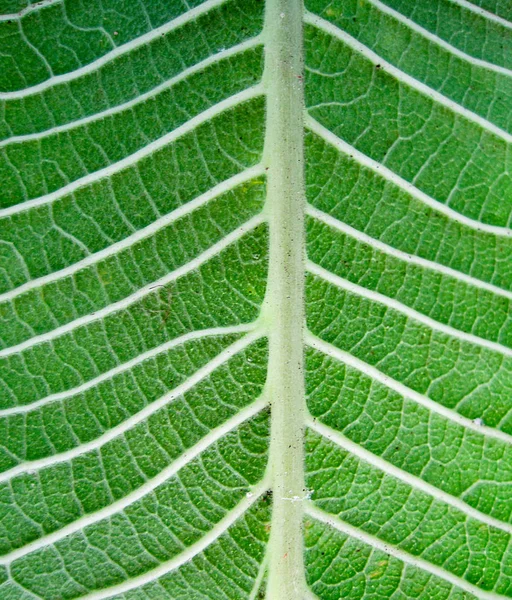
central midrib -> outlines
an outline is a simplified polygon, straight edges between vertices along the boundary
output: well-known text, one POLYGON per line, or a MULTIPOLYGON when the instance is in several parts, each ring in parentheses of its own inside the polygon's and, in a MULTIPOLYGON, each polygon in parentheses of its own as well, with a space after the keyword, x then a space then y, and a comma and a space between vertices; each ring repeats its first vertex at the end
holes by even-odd
POLYGON ((305 403, 304 376, 304 282, 305 270, 304 213, 305 209, 303 132, 304 124, 302 0, 267 0, 264 31, 265 51, 264 84, 267 96, 267 108, 264 162, 268 177, 267 199, 265 210, 269 225, 269 274, 267 290, 261 321, 269 330, 269 366, 266 390, 272 406, 271 441, 269 462, 272 481, 273 501, 272 521, 269 549, 267 600, 301 600, 305 591, 302 525, 303 515, 302 500, 305 496, 303 439, 305 403))

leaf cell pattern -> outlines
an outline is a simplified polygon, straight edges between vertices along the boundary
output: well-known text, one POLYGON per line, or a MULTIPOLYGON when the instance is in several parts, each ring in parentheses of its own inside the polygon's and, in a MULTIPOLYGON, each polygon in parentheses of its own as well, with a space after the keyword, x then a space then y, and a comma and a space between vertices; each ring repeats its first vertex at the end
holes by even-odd
MULTIPOLYGON (((0 585, 1 599, 256 600, 265 598, 270 565, 273 494, 272 402, 268 389, 269 344, 263 316, 269 280, 269 225, 267 169, 266 5, 260 0, 93 0, 0 0, 0 585)), ((306 289, 304 465, 304 599, 460 600, 512 598, 512 10, 506 0, 306 0, 304 8, 304 108, 306 289)))

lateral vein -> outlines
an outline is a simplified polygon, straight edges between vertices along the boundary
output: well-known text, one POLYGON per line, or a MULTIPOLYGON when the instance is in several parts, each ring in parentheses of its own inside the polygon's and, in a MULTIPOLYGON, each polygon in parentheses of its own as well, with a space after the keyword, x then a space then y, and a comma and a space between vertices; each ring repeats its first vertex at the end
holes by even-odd
POLYGON ((428 572, 473 595, 477 598, 484 600, 506 600, 506 597, 494 592, 488 592, 451 573, 443 568, 433 564, 422 558, 415 556, 388 543, 384 542, 375 536, 364 532, 362 530, 352 526, 333 515, 327 513, 315 506, 308 504, 305 509, 306 513, 311 517, 341 532, 350 537, 358 540, 380 551, 419 569, 428 572))
POLYGON ((156 96, 163 91, 172 87, 184 80, 208 67, 216 64, 227 58, 233 57, 259 45, 261 42, 260 35, 232 47, 218 52, 184 70, 178 74, 147 92, 136 97, 131 100, 107 109, 62 125, 52 127, 42 131, 34 133, 10 137, 0 141, 0 148, 15 144, 20 144, 29 141, 44 138, 54 134, 75 129, 89 123, 94 122, 127 110, 144 102, 156 96))
POLYGON ((506 356, 512 357, 512 349, 497 343, 460 330, 448 325, 442 323, 417 311, 394 299, 377 292, 358 285, 336 275, 309 260, 307 266, 307 270, 311 273, 339 289, 342 289, 371 301, 381 304, 404 315, 409 319, 414 320, 423 324, 430 328, 441 332, 460 341, 483 347, 506 356))
POLYGON ((487 70, 491 70, 509 77, 512 76, 512 69, 496 65, 488 61, 474 57, 450 44, 443 39, 426 29, 401 13, 386 5, 379 0, 367 0, 372 4, 380 11, 391 16, 402 23, 407 27, 451 53, 465 61, 487 70))
POLYGON ((201 195, 186 203, 129 236, 69 266, 44 276, 33 279, 7 292, 0 294, 0 302, 9 301, 24 293, 75 273, 85 268, 132 246, 139 241, 149 237, 170 224, 187 215, 226 192, 233 190, 237 186, 263 174, 264 170, 261 164, 247 169, 220 183, 201 195))
POLYGON ((79 327, 104 318, 108 315, 123 309, 129 306, 138 300, 153 292, 155 288, 166 285, 195 270, 217 255, 225 249, 264 222, 262 214, 255 216, 195 258, 187 263, 156 281, 146 285, 129 296, 98 311, 84 316, 74 320, 49 332, 31 338, 17 345, 6 348, 0 351, 0 357, 15 354, 35 345, 52 340, 79 327))
POLYGON ((121 423, 90 442, 84 443, 64 452, 33 461, 27 461, 0 474, 0 483, 8 480, 19 474, 40 469, 67 461, 86 453, 95 450, 134 427, 148 418, 153 414, 194 387, 234 356, 242 351, 255 341, 262 337, 262 332, 255 330, 247 334, 220 353, 204 366, 198 370, 183 383, 150 404, 121 423))
POLYGON ((68 184, 51 193, 28 200, 0 210, 0 218, 20 213, 39 206, 50 204, 63 197, 72 193, 78 189, 119 172, 161 149, 172 142, 195 130, 201 125, 208 122, 217 116, 245 102, 262 95, 262 87, 260 83, 238 93, 214 105, 167 134, 148 144, 134 153, 102 169, 95 171, 68 184))
POLYGON ((187 450, 157 475, 147 481, 131 493, 96 512, 83 516, 62 528, 40 538, 20 548, 0 557, 0 564, 7 565, 21 557, 45 547, 58 541, 65 537, 99 521, 114 515, 147 495, 174 475, 215 443, 242 424, 258 414, 268 405, 267 399, 261 398, 237 413, 227 421, 206 435, 195 445, 187 450))
POLYGON ((378 174, 424 204, 445 215, 452 220, 470 228, 475 231, 481 231, 504 237, 512 237, 512 229, 504 227, 491 225, 473 220, 432 198, 404 179, 386 167, 361 152, 334 134, 308 114, 305 118, 307 128, 317 135, 330 145, 344 154, 353 158, 360 164, 378 174))
POLYGON ((500 138, 509 144, 512 142, 512 135, 484 118, 474 113, 404 72, 385 60, 347 33, 324 19, 306 11, 305 16, 305 22, 323 31, 329 35, 338 39, 375 64, 379 64, 381 68, 391 74, 394 78, 412 88, 453 112, 478 125, 486 131, 500 138))
POLYGON ((495 14, 480 7, 475 5, 467 0, 450 0, 451 2, 460 6, 483 17, 487 20, 493 21, 507 28, 512 29, 512 23, 509 21, 495 14))
POLYGON ((388 255, 398 259, 458 280, 470 285, 504 297, 508 299, 512 300, 512 291, 504 289, 439 263, 411 254, 399 250, 392 246, 374 238, 365 233, 350 226, 336 218, 308 204, 306 211, 308 215, 328 226, 350 236, 360 242, 388 255))
POLYGON ((268 551, 267 551, 258 571, 255 581, 248 600, 258 600, 258 594, 266 572, 268 567, 268 551))
POLYGON ((118 585, 91 593, 81 597, 84 600, 103 600, 144 585, 151 582, 180 567, 191 560, 213 543, 233 525, 238 519, 242 517, 249 508, 258 501, 261 497, 269 488, 269 481, 264 481, 253 489, 252 496, 245 496, 238 505, 223 519, 216 525, 200 540, 192 545, 176 557, 162 564, 158 567, 140 576, 128 580, 118 585))
POLYGON ((17 91, 9 92, 0 92, 0 100, 5 100, 17 98, 22 98, 40 92, 53 86, 73 80, 90 73, 119 57, 137 48, 188 23, 209 12, 213 9, 227 2, 227 0, 207 0, 195 8, 189 10, 178 17, 153 30, 146 33, 120 46, 109 52, 100 58, 71 72, 60 75, 54 76, 38 84, 17 91))
POLYGON ((147 351, 126 362, 120 364, 116 367, 107 371, 96 377, 76 387, 60 392, 53 394, 34 402, 0 410, 0 419, 7 416, 26 413, 51 403, 64 400, 75 395, 82 393, 108 379, 111 379, 120 373, 128 371, 134 367, 148 359, 193 340, 199 340, 208 337, 233 334, 234 333, 248 333, 254 329, 254 324, 242 324, 233 326, 219 327, 193 331, 171 340, 147 351))
POLYGON ((500 430, 485 425, 481 425, 415 391, 354 356, 317 337, 308 332, 306 339, 307 344, 325 355, 333 358, 339 362, 346 364, 396 392, 404 398, 411 400, 433 412, 438 414, 462 427, 473 431, 481 435, 500 440, 508 444, 512 444, 512 436, 500 430))
POLYGON ((345 435, 309 416, 305 419, 307 426, 332 442, 337 446, 356 456, 365 462, 375 467, 381 471, 421 491, 438 500, 450 505, 469 517, 512 535, 512 524, 501 521, 472 507, 462 500, 440 489, 418 477, 407 472, 393 465, 379 456, 367 450, 348 439, 345 435))
POLYGON ((50 6, 58 4, 63 4, 63 0, 42 0, 33 4, 29 5, 24 8, 16 13, 11 13, 9 14, 5 13, 0 15, 0 21, 10 21, 19 20, 23 18, 24 16, 33 12, 37 12, 50 6))

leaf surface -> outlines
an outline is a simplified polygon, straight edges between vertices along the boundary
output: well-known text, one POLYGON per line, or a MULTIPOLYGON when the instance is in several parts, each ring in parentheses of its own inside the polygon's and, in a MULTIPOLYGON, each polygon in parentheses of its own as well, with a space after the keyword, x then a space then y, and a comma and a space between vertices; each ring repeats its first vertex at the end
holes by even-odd
POLYGON ((0 599, 5 600, 102 600, 325 600, 350 599, 435 600, 512 598, 512 9, 506 0, 304 0, 233 0, 157 1, 0 0, 0 599))

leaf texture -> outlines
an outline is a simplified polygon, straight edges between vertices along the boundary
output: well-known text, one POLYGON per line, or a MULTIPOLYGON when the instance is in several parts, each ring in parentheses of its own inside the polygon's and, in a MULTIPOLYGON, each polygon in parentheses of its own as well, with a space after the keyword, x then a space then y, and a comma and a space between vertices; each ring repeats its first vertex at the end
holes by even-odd
POLYGON ((507 0, 260 0, 93 0, 0 0, 0 599, 233 600, 447 600, 512 598, 512 7, 507 0))

